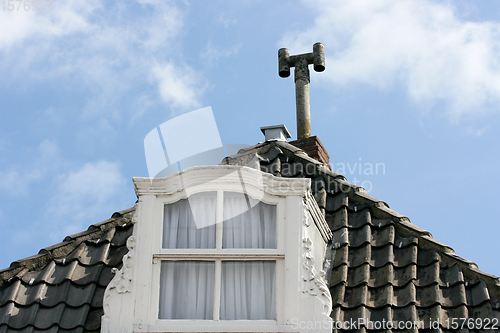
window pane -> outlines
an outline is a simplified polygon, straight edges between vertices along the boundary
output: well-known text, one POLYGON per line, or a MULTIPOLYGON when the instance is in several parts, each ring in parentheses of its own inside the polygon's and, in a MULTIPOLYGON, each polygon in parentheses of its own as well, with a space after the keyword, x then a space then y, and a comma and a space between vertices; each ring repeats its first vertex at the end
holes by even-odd
POLYGON ((199 261, 163 261, 161 265, 160 286, 159 319, 213 319, 214 290, 215 268, 215 262, 199 261))
POLYGON ((170 249, 215 248, 215 236, 216 206, 217 196, 216 192, 208 192, 191 195, 188 199, 182 199, 174 203, 165 205, 164 210, 163 241, 162 247, 170 249))
POLYGON ((277 248, 277 239, 276 206, 267 204, 254 199, 247 195, 241 193, 231 192, 224 192, 223 217, 224 215, 223 232, 223 248, 277 248))
POLYGON ((275 273, 276 261, 222 261, 222 268, 221 302, 220 317, 223 320, 275 320, 276 316, 276 300, 275 273))

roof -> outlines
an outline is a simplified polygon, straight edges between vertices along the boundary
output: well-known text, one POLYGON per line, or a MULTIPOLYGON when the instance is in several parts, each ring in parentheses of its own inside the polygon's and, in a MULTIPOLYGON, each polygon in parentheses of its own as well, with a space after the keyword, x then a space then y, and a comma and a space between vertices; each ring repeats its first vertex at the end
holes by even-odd
POLYGON ((332 297, 333 309, 331 316, 335 322, 354 321, 361 317, 373 322, 407 322, 424 321, 424 329, 413 331, 426 333, 430 322, 440 321, 441 326, 453 318, 497 318, 500 322, 500 278, 479 270, 476 264, 456 255, 453 249, 435 240, 429 232, 412 224, 408 218, 390 209, 386 203, 368 195, 363 188, 347 182, 344 176, 332 172, 328 167, 306 155, 303 151, 288 143, 275 141, 263 143, 240 151, 238 155, 226 158, 224 162, 230 164, 244 165, 251 160, 258 160, 260 169, 282 177, 307 177, 312 179, 312 191, 333 233, 333 241, 327 253, 327 258, 330 262, 326 277, 332 297))
MULTIPOLYGON (((311 177, 313 194, 333 233, 333 241, 327 253, 329 265, 326 275, 333 301, 332 318, 336 321, 356 320, 361 317, 373 321, 423 321, 427 326, 430 320, 440 320, 442 325, 447 318, 500 318, 500 279, 480 271, 476 264, 457 256, 451 248, 433 239, 430 233, 412 224, 408 218, 390 209, 386 203, 371 197, 360 187, 349 183, 344 177, 329 170, 326 166, 311 158, 300 149, 286 142, 273 141, 262 143, 239 151, 237 155, 226 157, 221 164, 249 166, 282 177, 311 177)), ((127 253, 126 241, 134 229, 131 221, 134 208, 113 214, 111 219, 91 226, 85 232, 67 237, 62 243, 41 250, 39 255, 14 262, 11 267, 0 272, 0 332, 64 331, 87 332, 100 330, 100 318, 103 313, 103 300, 104 290, 113 277, 112 270, 121 268, 123 256, 127 253)), ((428 331, 421 329, 413 332, 428 331)))
POLYGON ((113 269, 120 269, 122 265, 122 258, 128 251, 126 243, 133 230, 131 220, 134 208, 112 214, 110 219, 90 226, 87 231, 66 237, 61 243, 41 250, 38 255, 13 262, 9 268, 0 271, 0 332, 99 332, 103 313, 103 298, 105 289, 113 277, 113 269))

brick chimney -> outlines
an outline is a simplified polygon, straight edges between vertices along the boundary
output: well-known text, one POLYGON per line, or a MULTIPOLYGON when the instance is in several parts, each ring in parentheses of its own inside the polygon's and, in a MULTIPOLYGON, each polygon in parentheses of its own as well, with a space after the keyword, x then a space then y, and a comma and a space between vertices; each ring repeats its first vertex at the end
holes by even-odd
POLYGON ((297 147, 303 150, 312 158, 320 162, 325 164, 326 167, 331 170, 329 159, 329 155, 327 151, 317 136, 310 136, 310 137, 288 142, 288 143, 297 147))

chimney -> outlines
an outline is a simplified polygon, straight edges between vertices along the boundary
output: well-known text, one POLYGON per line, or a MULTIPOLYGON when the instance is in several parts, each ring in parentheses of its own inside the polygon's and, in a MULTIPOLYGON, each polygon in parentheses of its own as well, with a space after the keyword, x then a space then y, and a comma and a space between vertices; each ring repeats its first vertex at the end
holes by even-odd
POLYGON ((278 73, 280 77, 285 78, 290 75, 290 67, 295 67, 294 76, 296 95, 297 129, 297 136, 298 140, 307 138, 311 136, 310 96, 309 94, 310 72, 307 65, 313 64, 314 70, 320 72, 325 71, 325 62, 324 45, 321 43, 314 43, 312 53, 294 55, 290 56, 288 48, 281 48, 278 52, 278 73))
POLYGON ((313 46, 313 52, 311 53, 294 55, 290 56, 289 50, 285 48, 278 50, 278 73, 280 77, 285 78, 289 76, 291 67, 295 67, 296 108, 297 116, 297 140, 289 142, 291 144, 305 151, 311 157, 322 163, 331 170, 329 162, 329 155, 319 139, 315 136, 311 136, 311 129, 309 92, 310 74, 308 67, 312 63, 315 71, 320 72, 325 71, 325 60, 324 45, 316 42, 313 46))
POLYGON ((263 133, 265 136, 265 141, 284 141, 286 142, 288 138, 292 137, 291 136, 288 130, 284 124, 280 124, 282 125, 267 126, 263 127, 260 128, 263 133))
POLYGON ((312 136, 310 137, 293 141, 290 141, 289 144, 293 145, 301 149, 311 157, 320 162, 324 164, 327 168, 331 170, 330 162, 329 159, 329 155, 327 151, 317 136, 312 136))

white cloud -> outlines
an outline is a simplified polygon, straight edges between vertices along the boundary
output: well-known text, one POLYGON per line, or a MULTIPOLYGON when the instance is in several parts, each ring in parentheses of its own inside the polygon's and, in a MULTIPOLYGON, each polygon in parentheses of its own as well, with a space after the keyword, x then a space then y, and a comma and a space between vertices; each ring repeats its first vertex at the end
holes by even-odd
POLYGON ((286 46, 294 53, 310 52, 313 42, 321 41, 326 45, 327 71, 317 76, 319 80, 328 80, 336 85, 364 84, 385 90, 398 86, 404 89, 412 101, 421 104, 444 103, 449 119, 456 120, 467 114, 485 113, 492 110, 500 101, 500 22, 467 22, 458 18, 452 4, 447 2, 438 3, 424 0, 346 1, 317 0, 307 2, 314 8, 321 8, 312 27, 299 34, 289 34, 279 43, 286 46))
POLYGON ((221 15, 219 19, 220 23, 224 26, 225 29, 227 29, 231 26, 236 25, 238 22, 239 21, 233 18, 229 18, 223 15, 221 15))
MULTIPOLYGON (((45 226, 44 231, 50 237, 51 241, 57 241, 68 234, 84 230, 89 224, 94 223, 100 218, 109 216, 110 210, 125 209, 129 203, 130 192, 125 178, 118 163, 103 161, 92 163, 87 163, 82 166, 75 167, 75 164, 62 157, 57 143, 52 140, 44 140, 29 158, 29 162, 9 165, 5 170, 0 170, 0 190, 6 200, 16 197, 21 197, 28 202, 36 201, 43 202, 43 206, 47 207, 45 217, 41 216, 36 223, 43 222, 45 226), (39 189, 43 195, 39 197, 40 193, 39 189), (43 184, 43 189, 39 188, 43 184)), ((20 239, 28 236, 23 230, 18 234, 20 239)))
POLYGON ((164 101, 175 108, 187 109, 200 107, 200 103, 198 99, 199 94, 204 90, 200 85, 198 74, 189 67, 185 66, 175 65, 172 63, 165 63, 163 64, 159 64, 152 68, 152 75, 158 84, 160 94, 164 101))
POLYGON ((471 136, 475 136, 477 137, 482 136, 485 132, 489 130, 490 126, 485 126, 478 128, 474 128, 470 126, 466 128, 466 134, 471 136))
MULTIPOLYGON (((41 39, 46 39, 55 36, 62 36, 91 29, 92 25, 88 21, 88 16, 99 7, 98 1, 91 0, 83 2, 76 0, 67 0, 59 2, 57 1, 52 2, 52 6, 48 5, 34 9, 33 5, 42 2, 22 2, 12 1, 15 10, 5 10, 0 11, 0 49, 9 47, 17 43, 23 42, 33 37, 41 39)), ((6 2, 7 9, 9 5, 6 2)))
MULTIPOLYGON (((4 84, 14 80, 21 80, 24 87, 35 82, 48 82, 52 79, 65 80, 66 86, 70 87, 74 85, 91 92, 83 108, 82 116, 95 118, 104 115, 115 119, 121 115, 137 116, 135 110, 131 110, 133 104, 122 102, 136 91, 138 85, 151 85, 150 72, 158 72, 158 63, 175 63, 181 56, 181 46, 175 42, 184 24, 184 13, 175 3, 167 1, 141 0, 123 3, 122 2, 80 1, 72 0, 63 2, 55 2, 54 11, 49 14, 37 12, 0 12, 0 52, 4 60, 0 65, 0 71, 7 79, 4 84)), ((200 75, 186 64, 180 68, 172 70, 166 65, 161 68, 159 75, 168 71, 172 81, 179 82, 187 91, 176 90, 181 96, 173 98, 164 90, 170 85, 165 77, 152 82, 159 85, 163 99, 173 107, 195 105, 203 90, 194 87, 200 75)), ((152 94, 141 98, 154 98, 150 101, 143 101, 142 105, 158 105, 162 100, 152 94)))
POLYGON ((30 159, 29 164, 14 164, 10 165, 4 170, 0 170, 0 190, 5 191, 8 196, 27 196, 35 182, 43 180, 46 176, 50 166, 57 166, 60 160, 59 153, 59 149, 55 141, 45 140, 39 145, 37 150, 30 159))
POLYGON ((5 190, 9 196, 24 196, 28 194, 28 189, 33 182, 40 179, 43 174, 41 170, 36 169, 30 171, 27 173, 21 173, 16 170, 0 171, 0 178, 3 180, 0 184, 0 189, 5 190))
POLYGON ((77 170, 70 171, 58 177, 56 183, 56 193, 50 201, 47 211, 47 216, 51 216, 49 229, 53 230, 53 237, 56 239, 64 235, 80 231, 97 218, 109 215, 110 208, 114 210, 124 205, 124 194, 127 190, 126 185, 126 181, 121 172, 119 164, 102 160, 95 163, 87 163, 77 170))
POLYGON ((208 61, 209 64, 212 65, 216 64, 220 59, 227 58, 233 56, 238 53, 242 46, 243 45, 239 44, 226 48, 220 48, 214 47, 210 41, 209 41, 207 45, 205 50, 201 53, 200 58, 205 61, 208 61))
POLYGON ((131 33, 138 30, 141 32, 136 35, 140 36, 140 40, 145 48, 153 49, 164 48, 166 42, 176 36, 184 25, 182 12, 175 6, 164 0, 138 0, 139 3, 144 6, 151 6, 153 14, 142 18, 137 23, 131 33))

